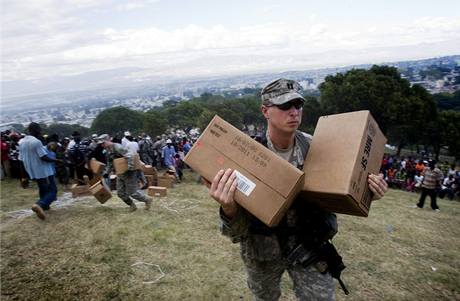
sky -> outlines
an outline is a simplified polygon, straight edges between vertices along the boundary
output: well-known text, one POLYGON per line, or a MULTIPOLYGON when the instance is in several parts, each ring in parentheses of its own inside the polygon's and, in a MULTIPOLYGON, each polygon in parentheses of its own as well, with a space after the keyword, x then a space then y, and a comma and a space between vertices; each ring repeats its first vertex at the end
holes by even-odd
POLYGON ((445 55, 460 54, 460 0, 427 1, 423 0, 324 0, 310 1, 234 0, 230 1, 210 0, 118 0, 1 0, 1 81, 3 86, 12 81, 39 81, 50 78, 70 76, 95 71, 131 67, 143 68, 128 75, 134 78, 170 76, 176 77, 254 73, 258 72, 299 70, 364 63, 376 63, 425 58, 445 55))

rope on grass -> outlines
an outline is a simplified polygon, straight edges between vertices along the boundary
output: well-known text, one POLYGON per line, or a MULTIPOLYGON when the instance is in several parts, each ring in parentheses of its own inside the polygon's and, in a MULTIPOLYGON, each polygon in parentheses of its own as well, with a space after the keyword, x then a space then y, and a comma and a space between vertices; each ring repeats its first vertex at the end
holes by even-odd
POLYGON ((143 284, 152 284, 157 282, 162 278, 166 275, 165 274, 162 270, 160 266, 156 264, 143 262, 137 262, 131 265, 133 268, 133 266, 142 265, 146 265, 153 266, 157 268, 161 274, 158 278, 152 281, 143 281, 143 284))
MULTIPOLYGON (((176 200, 175 200, 168 204, 166 202, 162 202, 161 206, 173 212, 178 213, 181 211, 190 210, 198 206, 199 205, 195 205, 187 207, 186 207, 187 205, 183 206, 179 206, 182 204, 179 204, 178 209, 169 208, 176 203, 176 200)), ((189 205, 193 204, 193 202, 189 200, 182 200, 188 203, 188 205, 189 205)))

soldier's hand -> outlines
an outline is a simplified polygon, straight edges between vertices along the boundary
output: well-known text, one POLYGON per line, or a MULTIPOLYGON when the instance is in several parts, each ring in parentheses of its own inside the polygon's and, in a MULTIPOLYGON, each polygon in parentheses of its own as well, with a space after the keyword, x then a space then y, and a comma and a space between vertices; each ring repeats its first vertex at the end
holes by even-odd
POLYGON ((388 185, 386 181, 384 179, 383 174, 376 175, 372 174, 371 173, 368 177, 369 190, 370 189, 373 193, 373 199, 371 200, 377 200, 383 197, 385 193, 386 193, 388 189, 388 185))
POLYGON ((238 208, 236 203, 234 200, 234 194, 236 189, 237 183, 237 179, 235 174, 231 168, 226 170, 220 170, 216 175, 213 180, 209 191, 209 195, 214 199, 221 205, 223 212, 227 217, 231 219, 236 215, 238 208))

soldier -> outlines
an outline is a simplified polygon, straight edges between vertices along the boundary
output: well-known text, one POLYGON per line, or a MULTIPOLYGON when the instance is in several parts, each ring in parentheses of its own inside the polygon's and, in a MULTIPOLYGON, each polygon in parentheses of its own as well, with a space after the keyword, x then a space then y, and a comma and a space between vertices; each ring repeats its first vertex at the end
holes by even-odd
POLYGON ((111 142, 108 134, 103 134, 98 137, 98 143, 102 145, 108 152, 108 163, 106 169, 105 174, 109 174, 113 163, 113 159, 124 157, 127 158, 128 164, 128 169, 125 173, 117 175, 117 194, 126 204, 130 206, 130 210, 133 211, 138 210, 133 200, 134 199, 145 203, 145 210, 150 210, 152 201, 152 199, 141 192, 140 193, 137 178, 137 172, 134 168, 133 154, 120 144, 111 142))
MULTIPOLYGON (((235 243, 240 242, 241 254, 248 276, 248 285, 256 300, 278 300, 281 294, 280 281, 282 275, 286 269, 293 281, 294 291, 299 300, 334 300, 334 286, 330 272, 326 274, 323 262, 315 261, 307 266, 292 263, 291 258, 296 247, 302 246, 305 251, 304 255, 312 255, 308 258, 315 258, 320 255, 314 252, 311 244, 307 243, 312 241, 324 243, 331 239, 337 231, 337 223, 335 214, 320 209, 313 205, 295 201, 277 227, 270 228, 257 219, 234 201, 234 194, 237 184, 236 177, 231 169, 218 171, 212 182, 209 193, 220 205, 221 231, 235 243)), ((298 130, 301 122, 303 105, 305 101, 301 94, 301 87, 296 81, 284 79, 278 79, 265 87, 261 92, 262 102, 261 110, 267 122, 267 131, 261 143, 296 167, 302 169, 304 160, 308 151, 311 136, 298 130)), ((368 179, 369 187, 374 194, 376 199, 383 197, 387 189, 387 184, 383 179, 383 175, 370 175, 368 179)))

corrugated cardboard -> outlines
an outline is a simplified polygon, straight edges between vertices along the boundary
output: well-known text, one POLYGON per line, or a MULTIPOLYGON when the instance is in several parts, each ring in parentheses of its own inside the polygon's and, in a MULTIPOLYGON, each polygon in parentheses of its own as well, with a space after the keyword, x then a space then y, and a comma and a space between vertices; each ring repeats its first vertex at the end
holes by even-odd
POLYGON ((148 188, 148 195, 150 196, 154 196, 165 197, 167 194, 167 188, 165 187, 151 186, 149 187, 148 188))
POLYGON ((175 179, 169 176, 161 175, 163 176, 158 176, 157 181, 157 186, 169 188, 173 188, 174 183, 175 179))
POLYGON ((92 186, 101 180, 103 178, 99 175, 95 175, 93 178, 88 181, 88 185, 91 186, 92 186))
POLYGON ((367 178, 370 173, 378 174, 384 151, 386 140, 379 127, 369 111, 357 111, 355 112, 323 116, 318 121, 304 166, 305 176, 305 182, 301 197, 318 205, 323 208, 334 212, 362 216, 368 216, 372 197, 367 178))
POLYGON ((144 175, 157 175, 157 171, 155 167, 153 167, 150 165, 143 165, 143 169, 144 175))
MULTIPOLYGON (((125 173, 128 169, 128 165, 127 158, 123 157, 121 157, 113 160, 113 164, 116 174, 119 175, 125 173)), ((141 170, 143 165, 140 160, 139 155, 137 155, 137 154, 133 156, 134 168, 136 170, 141 170)))
POLYGON ((91 159, 89 163, 90 169, 94 174, 99 175, 104 171, 106 164, 103 163, 93 158, 94 159, 91 159))
POLYGON ((304 173, 293 166, 262 145, 216 115, 184 159, 187 164, 207 180, 211 182, 219 170, 229 168, 236 170, 243 176, 238 179, 238 189, 235 194, 235 200, 243 207, 269 226, 277 225, 302 187, 304 179, 304 173))
POLYGON ((82 196, 90 195, 89 186, 90 185, 81 185, 73 184, 71 187, 72 197, 74 198, 82 196))
POLYGON ((111 198, 112 196, 111 192, 103 185, 101 181, 97 182, 97 183, 90 187, 90 191, 93 196, 102 204, 104 204, 107 200, 111 198))
POLYGON ((157 177, 153 175, 145 175, 145 177, 147 181, 148 186, 156 186, 157 182, 157 177))

